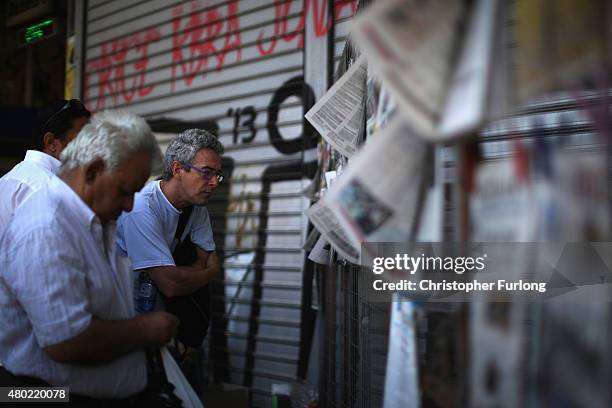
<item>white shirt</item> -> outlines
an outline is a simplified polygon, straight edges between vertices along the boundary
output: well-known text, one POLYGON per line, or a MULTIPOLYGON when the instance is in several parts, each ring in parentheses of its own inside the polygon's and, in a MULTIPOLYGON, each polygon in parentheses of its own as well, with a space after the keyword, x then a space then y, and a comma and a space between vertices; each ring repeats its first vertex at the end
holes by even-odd
POLYGON ((31 194, 47 184, 50 179, 57 173, 60 165, 60 161, 53 157, 43 152, 32 150, 28 150, 23 161, 19 163, 10 171, 0 179, 0 238, 8 224, 16 208, 28 198, 31 194))
POLYGON ((93 211, 60 178, 52 177, 47 185, 34 193, 16 211, 0 242, 0 360, 10 372, 16 375, 26 375, 44 380, 55 386, 69 386, 71 392, 94 397, 123 398, 141 391, 146 386, 146 359, 143 351, 133 352, 104 365, 80 366, 57 363, 44 352, 43 348, 73 338, 89 326, 92 316, 107 320, 132 318, 135 314, 133 304, 129 261, 117 253, 114 244, 114 225, 103 228, 93 211))

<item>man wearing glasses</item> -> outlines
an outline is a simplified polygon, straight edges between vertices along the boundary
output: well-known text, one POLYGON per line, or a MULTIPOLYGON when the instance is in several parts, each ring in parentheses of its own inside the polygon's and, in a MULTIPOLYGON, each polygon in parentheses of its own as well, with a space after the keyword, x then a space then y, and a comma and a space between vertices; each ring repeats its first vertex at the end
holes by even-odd
POLYGON ((79 100, 74 99, 69 101, 61 100, 42 110, 38 119, 39 125, 36 133, 40 136, 37 148, 40 150, 28 150, 23 161, 17 164, 13 169, 0 179, 0 236, 1 236, 9 222, 15 210, 26 198, 46 184, 57 172, 60 165, 59 156, 64 148, 79 132, 84 125, 89 122, 91 114, 79 100))
MULTIPOLYGON (((154 283, 152 290, 158 289, 167 300, 191 294, 204 288, 219 273, 219 262, 216 255, 209 215, 205 206, 223 178, 220 172, 223 147, 214 135, 200 129, 190 129, 178 135, 169 145, 164 158, 162 179, 150 183, 135 196, 134 208, 131 212, 122 214, 118 222, 117 247, 131 258, 136 275, 136 292, 139 284, 138 279, 150 278, 154 283), (177 228, 181 214, 190 212, 183 231, 180 235, 180 242, 188 237, 194 245, 198 257, 195 261, 186 266, 178 266, 173 253, 179 242, 177 228)), ((164 308, 164 302, 147 292, 154 304, 139 308, 140 312, 164 308)), ((194 358, 195 350, 200 346, 195 344, 188 348, 187 357, 194 358)), ((183 316, 178 317, 183 322, 179 329, 179 339, 186 326, 183 316)), ((196 342, 202 342, 200 337, 196 342)))

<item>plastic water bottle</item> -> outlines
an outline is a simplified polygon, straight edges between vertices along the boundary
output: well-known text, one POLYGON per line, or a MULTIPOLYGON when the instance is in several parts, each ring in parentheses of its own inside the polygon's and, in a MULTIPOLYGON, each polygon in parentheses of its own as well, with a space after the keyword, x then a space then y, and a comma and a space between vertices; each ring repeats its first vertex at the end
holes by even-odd
POLYGON ((157 296, 157 287, 148 274, 144 272, 140 272, 136 278, 134 284, 134 301, 137 313, 145 313, 154 310, 157 296))

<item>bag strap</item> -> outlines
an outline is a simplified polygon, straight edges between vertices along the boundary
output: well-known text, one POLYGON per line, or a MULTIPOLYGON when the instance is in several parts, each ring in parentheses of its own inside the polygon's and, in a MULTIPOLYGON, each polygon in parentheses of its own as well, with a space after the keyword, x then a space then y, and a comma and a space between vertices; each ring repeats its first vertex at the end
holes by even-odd
POLYGON ((193 210, 193 206, 190 206, 183 209, 179 217, 177 228, 175 233, 175 237, 179 242, 180 243, 181 242, 181 238, 186 227, 190 217, 193 210))

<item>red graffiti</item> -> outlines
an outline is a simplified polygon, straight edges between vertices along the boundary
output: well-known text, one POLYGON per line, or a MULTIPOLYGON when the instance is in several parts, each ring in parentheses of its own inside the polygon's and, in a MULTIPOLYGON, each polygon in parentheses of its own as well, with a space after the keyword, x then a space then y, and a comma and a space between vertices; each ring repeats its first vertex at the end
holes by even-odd
POLYGON ((355 0, 345 0, 341 1, 336 1, 334 5, 334 20, 338 20, 338 19, 341 14, 344 7, 350 6, 351 10, 351 12, 350 16, 354 16, 357 10, 357 1, 355 0))
POLYGON ((226 55, 232 50, 236 50, 236 62, 241 61, 241 50, 240 27, 239 20, 237 16, 238 10, 238 4, 236 0, 229 2, 228 7, 227 27, 226 31, 225 40, 222 51, 218 56, 219 64, 222 68, 224 64, 226 55))
POLYGON ((237 17, 238 7, 236 0, 227 3, 227 17, 222 19, 218 8, 214 7, 203 11, 199 2, 191 2, 190 6, 191 10, 187 18, 183 17, 183 5, 178 5, 173 9, 172 34, 172 46, 171 91, 175 91, 177 74, 177 67, 180 68, 182 78, 187 86, 191 85, 196 76, 204 71, 203 75, 211 68, 209 64, 210 57, 216 57, 216 71, 222 70, 229 52, 234 51, 236 55, 236 62, 241 61, 241 54, 240 25, 237 17), (215 41, 223 37, 223 45, 217 49, 215 41), (183 53, 185 47, 189 55, 186 61, 183 53), (225 25, 225 32, 224 36, 220 35, 225 25))
POLYGON ((259 34, 257 42, 257 47, 261 55, 266 56, 271 54, 276 47, 278 38, 281 38, 286 41, 289 42, 299 36, 297 47, 302 49, 304 40, 304 24, 308 1, 305 2, 297 25, 294 30, 289 31, 288 26, 288 17, 291 10, 292 0, 275 0, 275 15, 274 32, 273 36, 269 39, 270 43, 268 47, 264 48, 263 42, 264 43, 265 32, 263 29, 259 34))
MULTIPOLYGON (((318 1, 314 0, 310 0, 312 5, 314 32, 316 37, 321 37, 327 35, 332 24, 331 18, 328 17, 327 21, 324 20, 326 14, 327 6, 327 0, 323 0, 319 8, 318 1)), ((308 7, 308 0, 306 0, 306 7, 308 7)))
MULTIPOLYGON (((189 3, 189 9, 181 3, 172 9, 172 50, 163 57, 170 59, 170 92, 176 91, 176 85, 181 79, 186 87, 190 87, 198 76, 203 77, 212 70, 220 71, 229 60, 236 63, 241 61, 241 26, 238 14, 238 0, 232 0, 220 6, 211 6, 198 0, 189 3), (227 58, 233 53, 233 58, 227 58)), ((159 40, 162 34, 160 28, 150 28, 142 32, 100 44, 100 56, 88 63, 84 80, 85 98, 93 106, 93 101, 88 100, 91 89, 96 87, 95 110, 104 109, 109 95, 113 106, 124 103, 128 104, 153 93, 155 86, 146 84, 146 73, 149 62, 148 53, 150 44, 159 40), (137 53, 137 57, 131 64, 127 64, 128 56, 137 53), (89 87, 91 76, 97 77, 97 83, 89 87)), ((274 0, 274 26, 260 30, 256 44, 257 50, 263 56, 269 56, 275 51, 278 41, 293 43, 299 49, 304 47, 304 31, 307 18, 312 18, 312 26, 316 37, 322 37, 328 34, 334 21, 340 17, 346 7, 350 7, 351 15, 355 13, 357 6, 356 0, 337 0, 333 5, 333 20, 328 11, 330 4, 327 0, 305 0, 298 2, 291 0, 274 0), (293 14, 298 16, 297 23, 288 21, 293 14)))
MULTIPOLYGON (((332 20, 329 16, 325 22, 326 11, 328 7, 327 0, 322 0, 320 4, 318 0, 306 0, 306 9, 308 9, 308 3, 312 4, 312 13, 314 32, 315 36, 319 38, 327 35, 332 25, 332 20)), ((351 1, 337 2, 334 5, 334 21, 338 19, 341 14, 344 7, 349 6, 351 7, 351 17, 356 11, 357 4, 355 0, 349 0, 351 1)))
MULTIPOLYGON (((156 29, 149 29, 144 32, 113 40, 102 44, 100 57, 88 64, 86 72, 96 74, 98 80, 95 110, 105 109, 106 96, 110 94, 113 106, 118 105, 120 96, 125 103, 130 103, 136 95, 141 98, 151 93, 155 85, 146 86, 146 73, 149 60, 148 55, 148 48, 150 43, 159 40, 160 32, 156 29), (126 61, 131 50, 140 56, 131 64, 135 74, 130 84, 126 84, 126 61)), ((85 80, 85 88, 88 93, 87 85, 91 74, 87 74, 85 80)), ((90 95, 86 93, 85 98, 87 101, 90 95)))
MULTIPOLYGON (((315 37, 321 37, 327 35, 331 27, 332 23, 331 17, 325 18, 327 14, 328 4, 327 0, 305 0, 302 9, 299 20, 295 28, 290 31, 288 27, 289 23, 288 21, 292 6, 294 0, 275 0, 275 19, 273 36, 269 39, 265 39, 266 34, 265 29, 261 31, 258 37, 257 44, 258 49, 261 55, 266 56, 274 52, 278 39, 282 39, 287 42, 290 42, 297 38, 299 39, 296 45, 297 48, 303 48, 304 42, 304 28, 306 19, 310 9, 312 9, 312 14, 314 31, 315 37), (269 41, 268 46, 263 44, 269 41)), ((334 20, 338 19, 341 14, 344 7, 351 6, 352 15, 355 13, 357 5, 355 0, 350 0, 334 4, 334 20)))

